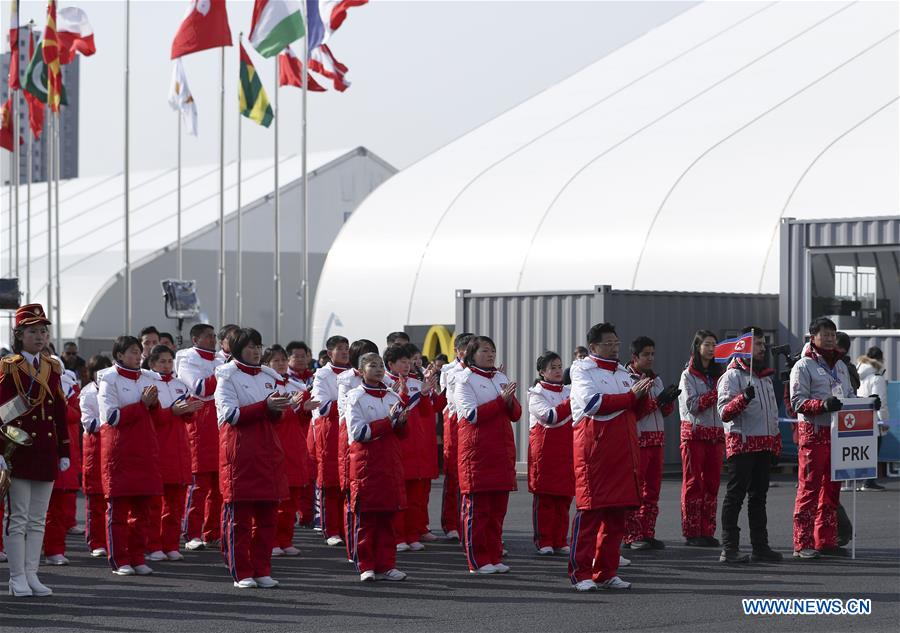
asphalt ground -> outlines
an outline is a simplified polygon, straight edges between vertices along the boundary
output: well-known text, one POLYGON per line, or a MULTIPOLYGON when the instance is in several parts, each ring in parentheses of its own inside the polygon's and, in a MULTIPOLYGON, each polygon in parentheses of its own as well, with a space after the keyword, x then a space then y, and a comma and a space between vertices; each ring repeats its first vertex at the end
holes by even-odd
MULTIPOLYGON (((804 562, 790 560, 791 518, 795 489, 791 476, 781 476, 770 491, 768 506, 771 545, 788 556, 784 563, 728 566, 717 563, 718 550, 684 547, 680 532, 679 502, 680 480, 664 480, 657 536, 668 544, 666 550, 625 553, 634 563, 619 574, 634 584, 631 591, 576 593, 568 582, 565 556, 536 557, 531 540, 531 498, 523 481, 511 498, 504 534, 511 573, 501 576, 472 576, 468 572, 458 543, 431 543, 424 552, 398 554, 398 566, 410 574, 406 582, 361 583, 339 548, 328 548, 312 530, 298 530, 295 543, 303 550, 300 558, 275 558, 273 574, 283 584, 274 590, 235 590, 218 551, 186 552, 186 561, 154 563, 155 575, 148 577, 119 577, 112 575, 104 559, 90 559, 82 537, 69 536, 69 567, 41 567, 41 579, 56 592, 50 598, 0 598, 0 631, 235 631, 392 631, 464 632, 473 631, 718 631, 900 631, 900 481, 889 482, 885 493, 857 493, 857 560, 832 559, 804 562), (744 616, 740 599, 753 598, 871 598, 870 615, 744 616)), ((438 518, 441 484, 435 481, 431 499, 432 524, 438 518)), ((852 494, 843 493, 842 500, 850 513, 852 494)), ((741 516, 746 536, 746 515, 741 516)))

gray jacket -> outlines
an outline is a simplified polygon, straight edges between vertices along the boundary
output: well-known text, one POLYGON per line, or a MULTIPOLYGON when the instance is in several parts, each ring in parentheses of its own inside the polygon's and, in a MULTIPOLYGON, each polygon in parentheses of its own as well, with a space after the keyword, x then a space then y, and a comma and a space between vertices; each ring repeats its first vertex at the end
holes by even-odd
POLYGON ((749 372, 733 362, 719 380, 717 387, 718 391, 717 408, 726 433, 740 433, 743 437, 752 436, 775 436, 779 433, 777 401, 771 377, 771 371, 762 373, 765 375, 753 375, 748 383, 749 372), (744 404, 743 396, 736 405, 728 406, 740 393, 751 383, 755 389, 755 396, 749 403, 744 404))
POLYGON ((796 411, 800 421, 811 423, 819 427, 831 425, 832 414, 806 402, 812 400, 823 401, 832 396, 843 397, 855 397, 855 393, 851 385, 847 368, 842 360, 838 360, 832 369, 808 342, 803 350, 801 358, 793 367, 790 377, 790 399, 792 408, 796 411))
POLYGON ((715 404, 701 411, 699 402, 702 396, 716 387, 710 386, 705 378, 687 367, 682 373, 679 387, 681 391, 679 398, 679 411, 681 421, 690 422, 693 427, 700 427, 722 428, 722 423, 715 404))

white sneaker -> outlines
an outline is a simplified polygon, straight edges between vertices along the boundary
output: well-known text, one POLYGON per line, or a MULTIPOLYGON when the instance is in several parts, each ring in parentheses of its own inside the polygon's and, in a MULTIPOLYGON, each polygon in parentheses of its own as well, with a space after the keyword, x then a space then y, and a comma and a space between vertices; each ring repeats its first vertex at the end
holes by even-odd
POLYGON ((156 550, 147 555, 146 557, 148 560, 156 562, 166 560, 166 554, 160 550, 156 550))
POLYGON ((420 542, 433 542, 438 540, 438 537, 433 534, 429 531, 424 533, 420 537, 420 542))
POLYGON ((571 550, 569 546, 563 546, 565 547, 557 548, 555 549, 555 553, 560 554, 569 554, 571 550))
POLYGON ((488 574, 493 574, 497 572, 497 570, 495 566, 491 564, 487 564, 481 567, 476 570, 470 570, 470 573, 483 575, 488 574))
POLYGON ((301 551, 297 548, 293 546, 288 547, 283 549, 283 554, 286 556, 296 556, 300 555, 301 551))
POLYGON ((204 547, 208 549, 218 549, 221 544, 221 539, 213 539, 209 541, 203 541, 204 547))
POLYGON ((6 553, 2 551, 0 551, 0 562, 7 562, 8 558, 6 553))
POLYGON ((579 582, 574 585, 575 590, 580 592, 593 591, 597 590, 598 588, 597 584, 591 579, 586 579, 579 582))
POLYGON ((409 545, 405 542, 401 542, 396 545, 396 551, 399 552, 405 552, 410 550, 411 549, 409 545))
POLYGON ((619 567, 627 567, 631 565, 631 560, 625 558, 620 555, 619 563, 619 567))
POLYGON ((63 555, 59 554, 60 555, 52 555, 45 558, 45 564, 56 566, 63 566, 69 564, 69 560, 63 555))
POLYGON ((407 574, 395 568, 381 574, 375 574, 375 580, 400 581, 404 580, 407 576, 407 574))
POLYGON ((135 575, 135 570, 132 566, 128 565, 123 565, 118 568, 111 573, 121 576, 130 576, 135 575))
POLYGON ((599 584, 599 588, 605 590, 626 590, 631 588, 631 583, 625 581, 621 579, 617 576, 614 577, 599 584))
POLYGON ((257 588, 257 582, 252 578, 247 578, 239 580, 233 583, 234 587, 243 589, 250 588, 257 588))
POLYGON ((509 553, 508 551, 509 550, 504 547, 501 552, 501 557, 507 557, 509 553))
POLYGON ((205 545, 203 541, 199 538, 191 538, 185 545, 186 549, 192 551, 202 550, 205 549, 205 545))
POLYGON ((271 556, 274 557, 279 557, 284 555, 284 551, 282 548, 278 547, 273 547, 272 549, 271 556))
POLYGON ((409 544, 409 549, 412 551, 421 551, 425 549, 425 547, 421 542, 417 541, 414 542, 409 544))
POLYGON ((446 539, 451 540, 459 540, 459 535, 458 531, 454 530, 452 530, 446 533, 446 539))
POLYGON ((496 573, 504 574, 510 571, 510 567, 502 563, 498 563, 493 565, 496 571, 496 573))
POLYGON ((537 554, 542 556, 551 555, 555 552, 553 548, 549 546, 546 546, 539 549, 538 548, 537 554))
POLYGON ((77 535, 81 535, 85 534, 85 528, 77 525, 72 527, 67 530, 68 534, 77 535))
POLYGON ((371 570, 360 573, 360 582, 372 581, 376 580, 375 579, 375 571, 371 570))
POLYGON ((326 544, 329 546, 335 546, 343 544, 342 538, 338 536, 331 536, 326 539, 326 544))
POLYGON ((165 553, 166 559, 170 561, 179 561, 184 560, 184 556, 177 550, 173 550, 165 553))
POLYGON ((96 548, 91 551, 91 556, 95 558, 105 557, 109 554, 105 548, 96 548))
POLYGON ((265 576, 263 577, 254 577, 253 579, 256 583, 258 587, 263 588, 273 588, 279 586, 279 581, 275 580, 270 576, 265 576))
POLYGON ((153 569, 145 564, 141 564, 143 565, 138 565, 134 567, 135 574, 143 576, 150 575, 154 573, 153 569))

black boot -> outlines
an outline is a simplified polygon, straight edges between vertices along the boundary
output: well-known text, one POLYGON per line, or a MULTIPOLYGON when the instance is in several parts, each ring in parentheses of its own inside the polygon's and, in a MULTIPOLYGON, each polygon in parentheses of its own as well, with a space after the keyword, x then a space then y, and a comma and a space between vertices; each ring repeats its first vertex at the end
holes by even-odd
POLYGON ((750 560, 754 562, 781 562, 784 556, 780 553, 771 549, 766 543, 765 545, 755 546, 753 548, 750 560))
POLYGON ((730 564, 740 564, 749 562, 750 557, 746 554, 741 553, 738 548, 727 548, 722 550, 718 562, 730 564))

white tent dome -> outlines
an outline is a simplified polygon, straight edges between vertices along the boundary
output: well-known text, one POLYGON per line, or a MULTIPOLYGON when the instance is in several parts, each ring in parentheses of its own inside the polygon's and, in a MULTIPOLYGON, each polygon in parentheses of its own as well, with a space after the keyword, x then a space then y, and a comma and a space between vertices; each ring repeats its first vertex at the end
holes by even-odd
POLYGON ((328 255, 315 305, 313 340, 318 345, 328 334, 376 338, 400 327, 454 322, 454 289, 493 292, 590 288, 597 284, 652 290, 778 292, 777 228, 781 217, 815 218, 896 215, 900 209, 898 143, 898 4, 885 2, 843 3, 714 3, 700 4, 404 170, 372 194, 345 225, 328 255))

